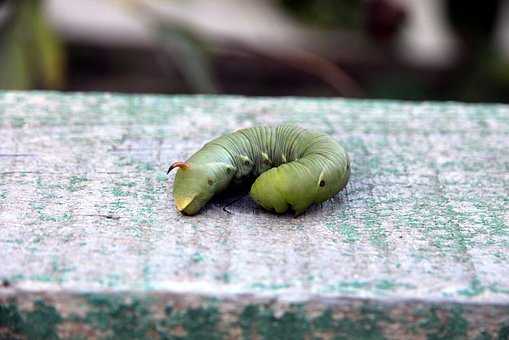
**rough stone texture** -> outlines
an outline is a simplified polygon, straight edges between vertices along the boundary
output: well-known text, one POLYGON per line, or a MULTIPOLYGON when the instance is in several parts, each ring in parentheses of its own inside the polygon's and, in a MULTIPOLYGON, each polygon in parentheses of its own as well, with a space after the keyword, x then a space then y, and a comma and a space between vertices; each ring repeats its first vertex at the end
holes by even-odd
POLYGON ((163 338, 333 338, 449 338, 508 339, 509 332, 509 106, 483 105, 313 99, 248 99, 239 97, 127 96, 104 94, 77 94, 0 92, 0 281, 0 338, 116 338, 153 336, 163 338), (240 127, 288 122, 329 133, 346 146, 352 159, 352 176, 346 192, 296 218, 289 215, 277 216, 261 210, 246 197, 229 207, 230 215, 221 210, 228 198, 217 199, 196 217, 184 217, 175 211, 170 189, 174 177, 165 174, 169 162, 185 159, 209 139, 240 127))

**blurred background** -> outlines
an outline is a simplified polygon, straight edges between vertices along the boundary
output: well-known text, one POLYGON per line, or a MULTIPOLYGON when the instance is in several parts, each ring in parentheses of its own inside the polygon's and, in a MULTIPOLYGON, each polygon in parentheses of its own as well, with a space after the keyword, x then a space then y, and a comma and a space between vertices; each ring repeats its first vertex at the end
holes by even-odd
POLYGON ((509 102, 509 0, 489 1, 438 0, 131 0, 0 0, 0 89, 37 89, 71 91, 109 91, 133 93, 164 93, 168 94, 205 93, 269 96, 333 96, 398 99, 509 102))

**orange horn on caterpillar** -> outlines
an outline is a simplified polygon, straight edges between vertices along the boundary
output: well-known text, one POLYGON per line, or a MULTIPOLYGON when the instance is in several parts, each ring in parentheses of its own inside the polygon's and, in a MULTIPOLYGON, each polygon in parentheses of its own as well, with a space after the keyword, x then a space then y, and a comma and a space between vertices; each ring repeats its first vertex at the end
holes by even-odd
POLYGON ((167 174, 169 174, 173 169, 179 167, 177 168, 188 169, 190 166, 190 164, 185 162, 177 161, 170 165, 169 170, 168 168, 167 174))

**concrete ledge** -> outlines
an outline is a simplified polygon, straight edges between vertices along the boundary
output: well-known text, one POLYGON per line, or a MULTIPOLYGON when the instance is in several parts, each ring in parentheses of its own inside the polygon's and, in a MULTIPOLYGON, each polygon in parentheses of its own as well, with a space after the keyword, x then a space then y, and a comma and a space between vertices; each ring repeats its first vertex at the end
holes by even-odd
POLYGON ((454 338, 503 339, 509 337, 509 176, 509 107, 504 105, 480 105, 329 99, 156 96, 4 92, 0 97, 0 338, 160 337, 189 338, 328 338, 454 338), (176 213, 170 188, 174 177, 164 175, 170 161, 186 158, 208 140, 220 134, 243 127, 285 122, 324 131, 345 144, 352 158, 352 176, 347 191, 298 218, 267 214, 246 197, 230 207, 231 216, 222 210, 227 198, 213 201, 199 216, 186 217, 176 213))

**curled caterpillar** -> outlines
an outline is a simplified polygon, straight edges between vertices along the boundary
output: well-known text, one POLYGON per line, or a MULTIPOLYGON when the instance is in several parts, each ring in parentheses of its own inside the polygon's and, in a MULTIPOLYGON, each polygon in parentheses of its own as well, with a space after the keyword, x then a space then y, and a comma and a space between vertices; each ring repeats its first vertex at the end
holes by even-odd
POLYGON ((298 215, 304 212, 311 204, 326 201, 346 186, 350 175, 350 161, 345 149, 329 136, 323 133, 309 131, 292 125, 283 125, 275 127, 256 127, 244 129, 216 138, 205 145, 185 162, 174 162, 168 170, 168 174, 173 168, 179 168, 174 181, 173 192, 177 210, 187 215, 195 215, 217 193, 227 188, 232 181, 241 181, 250 177, 255 179, 250 191, 250 196, 265 209, 284 214, 290 207, 298 215))

